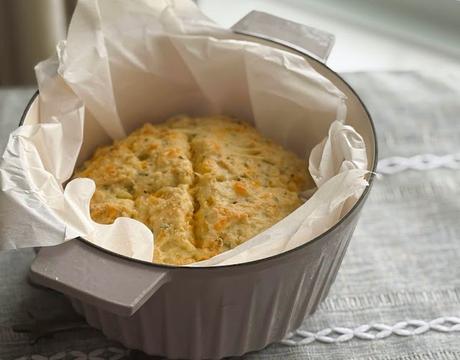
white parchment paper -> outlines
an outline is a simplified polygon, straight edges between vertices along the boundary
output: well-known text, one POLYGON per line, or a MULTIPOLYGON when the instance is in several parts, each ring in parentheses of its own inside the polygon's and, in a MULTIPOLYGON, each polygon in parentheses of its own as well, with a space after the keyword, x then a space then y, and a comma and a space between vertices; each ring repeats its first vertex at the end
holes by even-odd
POLYGON ((67 40, 58 44, 55 56, 37 65, 36 72, 40 92, 38 113, 35 120, 20 127, 11 135, 0 166, 1 195, 0 203, 9 205, 0 209, 0 217, 8 218, 9 226, 0 230, 0 249, 54 245, 79 236, 108 249, 130 257, 151 262, 155 236, 143 223, 127 218, 120 218, 110 225, 97 224, 90 218, 89 203, 96 186, 91 179, 76 179, 66 183, 79 163, 90 156, 95 148, 125 136, 145 122, 160 122, 171 116, 183 113, 194 115, 226 114, 248 121, 264 134, 303 157, 310 154, 308 167, 319 189, 305 204, 274 226, 234 249, 192 266, 229 264, 259 259, 291 249, 312 239, 334 225, 356 201, 366 186, 367 158, 363 139, 353 128, 345 124, 345 96, 328 80, 315 71, 303 57, 270 47, 238 39, 235 35, 211 22, 188 0, 153 1, 143 0, 80 0, 70 24, 67 40), (22 215, 19 220, 10 215, 16 211, 22 215))

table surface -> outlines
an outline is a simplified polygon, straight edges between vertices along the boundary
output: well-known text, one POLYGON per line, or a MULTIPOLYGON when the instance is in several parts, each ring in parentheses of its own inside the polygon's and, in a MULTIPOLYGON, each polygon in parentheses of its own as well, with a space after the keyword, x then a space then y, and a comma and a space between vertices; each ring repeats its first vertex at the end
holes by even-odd
MULTIPOLYGON (((336 280, 329 295, 314 315, 305 319, 300 331, 282 344, 274 344, 259 352, 246 355, 244 359, 401 359, 460 359, 460 80, 455 74, 431 74, 415 72, 382 72, 378 73, 351 73, 343 76, 358 92, 371 112, 378 132, 381 175, 376 180, 336 280), (420 158, 424 153, 437 155, 420 158)), ((114 359, 147 358, 139 352, 129 351, 119 344, 106 339, 99 331, 87 327, 74 312, 66 299, 56 292, 31 285, 27 279, 28 268, 35 254, 32 248, 0 253, 0 359, 114 359)), ((0 148, 2 152, 9 132, 16 127, 23 109, 34 90, 29 88, 0 89, 0 148)))

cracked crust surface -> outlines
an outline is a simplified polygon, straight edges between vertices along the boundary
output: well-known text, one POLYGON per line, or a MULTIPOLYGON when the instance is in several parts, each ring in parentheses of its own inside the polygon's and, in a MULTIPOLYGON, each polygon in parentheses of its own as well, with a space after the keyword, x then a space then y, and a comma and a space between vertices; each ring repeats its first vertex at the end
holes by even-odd
POLYGON ((258 131, 249 125, 221 116, 194 118, 178 116, 158 125, 146 124, 125 138, 109 146, 99 148, 74 176, 92 178, 96 184, 96 191, 91 200, 90 210, 92 218, 99 223, 110 224, 118 217, 125 216, 139 220, 148 226, 155 235, 153 262, 160 263, 182 265, 206 259, 237 246, 276 223, 302 204, 298 193, 314 186, 302 160, 292 153, 262 136, 258 131))

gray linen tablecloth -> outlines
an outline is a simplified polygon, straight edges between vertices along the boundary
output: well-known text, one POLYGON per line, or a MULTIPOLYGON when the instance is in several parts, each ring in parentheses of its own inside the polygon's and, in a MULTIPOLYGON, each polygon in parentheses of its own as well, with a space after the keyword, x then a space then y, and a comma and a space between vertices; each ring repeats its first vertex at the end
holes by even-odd
MULTIPOLYGON (((383 175, 376 181, 332 290, 315 315, 304 320, 301 331, 284 344, 275 344, 260 352, 246 355, 245 359, 418 359, 460 359, 460 157, 460 81, 449 74, 435 76, 413 72, 382 73, 346 73, 346 78, 361 96, 373 116, 378 133, 380 159, 402 157, 393 161, 394 167, 381 167, 383 175), (428 153, 438 157, 416 157, 428 153)), ((52 291, 32 286, 27 280, 28 268, 34 257, 34 250, 0 252, 0 359, 109 359, 146 358, 140 353, 124 349, 121 345, 106 339, 101 333, 82 324, 64 297, 52 291), (40 333, 35 327, 37 323, 49 329, 64 322, 71 330, 50 334, 31 343, 40 333)), ((8 89, 0 91, 0 146, 2 150, 9 132, 17 125, 21 113, 33 89, 8 89)))

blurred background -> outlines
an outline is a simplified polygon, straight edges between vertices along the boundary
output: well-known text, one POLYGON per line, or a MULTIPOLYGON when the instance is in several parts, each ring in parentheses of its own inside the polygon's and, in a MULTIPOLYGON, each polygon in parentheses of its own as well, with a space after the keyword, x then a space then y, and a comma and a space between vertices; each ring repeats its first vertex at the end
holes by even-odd
MULTIPOLYGON (((336 37, 336 44, 327 64, 338 72, 385 70, 423 70, 436 71, 440 69, 457 69, 460 65, 460 1, 456 0, 278 0, 197 0, 198 4, 207 15, 221 25, 229 27, 251 10, 261 10, 333 33, 336 37)), ((34 65, 52 54, 58 41, 65 38, 66 30, 77 0, 0 0, 0 86, 35 85, 34 65)))
POLYGON ((56 43, 60 40, 65 38, 67 26, 77 0, 0 0, 0 86, 25 85, 35 84, 34 68, 35 64, 51 55, 54 51, 56 43))

